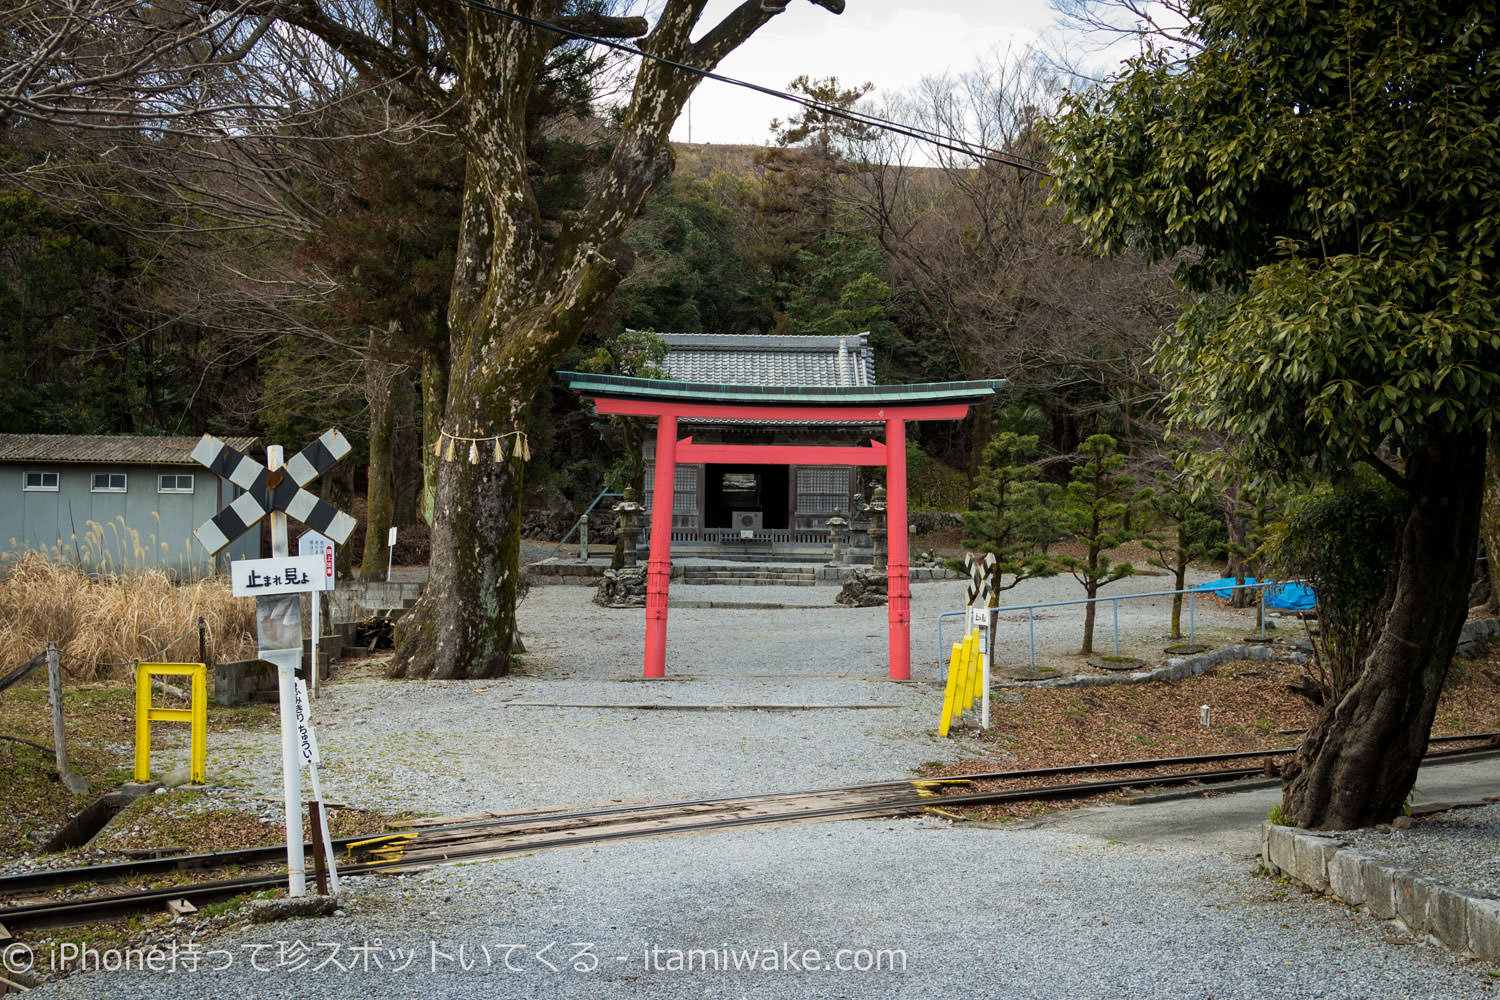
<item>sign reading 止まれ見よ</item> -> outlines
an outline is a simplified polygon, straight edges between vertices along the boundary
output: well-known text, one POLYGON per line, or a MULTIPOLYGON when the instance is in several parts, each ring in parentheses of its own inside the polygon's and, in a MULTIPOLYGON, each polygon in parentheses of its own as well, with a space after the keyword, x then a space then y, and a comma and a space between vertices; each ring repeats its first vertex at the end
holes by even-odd
POLYGON ((256 597, 280 594, 309 592, 328 589, 328 579, 325 573, 324 559, 320 556, 288 556, 276 558, 236 561, 231 563, 232 595, 238 597, 256 597))

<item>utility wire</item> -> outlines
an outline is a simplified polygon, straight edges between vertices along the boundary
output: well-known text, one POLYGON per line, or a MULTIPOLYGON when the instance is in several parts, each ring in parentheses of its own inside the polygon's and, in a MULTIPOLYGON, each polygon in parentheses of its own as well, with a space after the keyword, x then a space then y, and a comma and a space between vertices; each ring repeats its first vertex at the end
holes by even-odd
POLYGON ((867 114, 826 104, 807 97, 731 77, 649 53, 636 46, 591 35, 495 6, 482 0, 449 0, 456 5, 496 16, 580 41, 602 46, 655 62, 717 82, 728 84, 796 104, 821 114, 899 135, 977 159, 997 163, 1042 176, 1050 176, 1040 159, 995 150, 932 131, 867 114))

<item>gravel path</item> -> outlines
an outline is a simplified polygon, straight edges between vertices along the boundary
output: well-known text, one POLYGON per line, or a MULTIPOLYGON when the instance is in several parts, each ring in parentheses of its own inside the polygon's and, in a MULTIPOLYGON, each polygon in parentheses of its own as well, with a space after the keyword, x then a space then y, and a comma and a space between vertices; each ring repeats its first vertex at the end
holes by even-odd
POLYGON ((1459 962, 1441 949, 1398 938, 1365 916, 1281 888, 1221 855, 1125 845, 1056 831, 954 828, 929 819, 798 826, 580 849, 449 868, 359 888, 347 916, 251 927, 208 943, 198 972, 82 974, 31 993, 37 998, 464 998, 755 998, 952 997, 1091 1000, 1123 998, 1465 998, 1493 996, 1493 982, 1484 969, 1459 962), (704 971, 703 966, 736 954, 757 970, 704 971))

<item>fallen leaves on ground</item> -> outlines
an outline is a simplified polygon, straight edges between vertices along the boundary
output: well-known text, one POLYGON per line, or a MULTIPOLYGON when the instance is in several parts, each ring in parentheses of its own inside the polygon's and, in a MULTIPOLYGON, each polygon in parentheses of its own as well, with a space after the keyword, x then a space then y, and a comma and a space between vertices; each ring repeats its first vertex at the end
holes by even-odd
MULTIPOLYGON (((1317 715, 1309 701, 1287 689, 1303 668, 1286 662, 1249 660, 1228 663, 1180 681, 1004 691, 991 708, 991 730, 970 738, 980 753, 953 763, 923 768, 923 777, 952 777, 1002 771, 1239 752, 1295 748, 1317 715), (1210 708, 1211 726, 1200 722, 1202 706, 1210 708)), ((1500 657, 1456 663, 1435 719, 1434 737, 1500 729, 1500 657)), ((1013 819, 1120 798, 1117 792, 1066 803, 1026 802, 964 807, 963 816, 973 819, 1013 819)), ((1085 778, 1058 777, 985 782, 948 789, 950 795, 1007 788, 1036 788, 1085 778)), ((1159 773, 1159 768, 1117 775, 1159 773)))

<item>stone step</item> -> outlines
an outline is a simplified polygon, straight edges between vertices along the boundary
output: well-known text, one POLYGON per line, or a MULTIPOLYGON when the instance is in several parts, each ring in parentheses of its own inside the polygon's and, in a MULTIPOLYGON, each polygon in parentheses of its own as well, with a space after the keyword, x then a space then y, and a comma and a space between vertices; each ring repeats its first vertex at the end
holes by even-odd
POLYGON ((703 572, 691 569, 686 569, 680 582, 686 585, 767 586, 779 585, 810 586, 817 582, 817 571, 796 569, 787 571, 753 570, 748 571, 722 570, 703 572))

